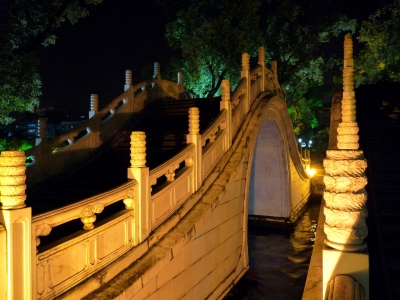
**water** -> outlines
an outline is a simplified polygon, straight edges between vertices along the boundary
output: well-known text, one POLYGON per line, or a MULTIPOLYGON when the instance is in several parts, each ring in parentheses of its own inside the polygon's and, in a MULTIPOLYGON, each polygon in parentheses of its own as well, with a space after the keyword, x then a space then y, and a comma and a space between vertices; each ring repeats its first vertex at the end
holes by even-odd
POLYGON ((248 299, 255 300, 259 299, 284 300, 298 300, 302 298, 305 283, 313 246, 320 205, 320 197, 314 197, 310 199, 303 215, 294 227, 280 226, 282 227, 260 226, 249 228, 248 239, 249 248, 250 270, 245 275, 225 298, 225 300, 248 299))

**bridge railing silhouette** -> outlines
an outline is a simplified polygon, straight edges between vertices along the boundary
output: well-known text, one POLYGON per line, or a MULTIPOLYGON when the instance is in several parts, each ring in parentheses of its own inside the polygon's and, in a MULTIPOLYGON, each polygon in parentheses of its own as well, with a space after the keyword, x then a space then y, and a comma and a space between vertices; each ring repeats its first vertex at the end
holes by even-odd
POLYGON ((98 110, 98 94, 92 94, 90 98, 90 104, 89 119, 75 128, 53 139, 46 139, 46 119, 43 118, 39 119, 39 137, 37 140, 37 146, 25 152, 30 162, 27 171, 27 185, 31 186, 40 182, 74 165, 83 160, 92 152, 109 140, 133 115, 138 113, 155 100, 165 97, 169 97, 177 99, 181 99, 185 97, 184 90, 181 80, 181 75, 178 75, 178 84, 168 80, 162 79, 159 73, 159 65, 155 62, 155 68, 154 79, 140 82, 132 86, 132 74, 130 70, 127 70, 125 76, 125 92, 121 94, 100 110, 98 110))
MULTIPOLYGON (((15 279, 8 284, 10 299, 16 295, 32 295, 32 299, 51 299, 66 292, 84 280, 97 273, 98 280, 104 280, 98 271, 117 259, 138 259, 167 233, 163 231, 157 231, 158 226, 174 214, 178 216, 171 221, 172 226, 190 212, 186 207, 192 207, 195 203, 180 208, 200 188, 207 177, 214 176, 212 171, 222 156, 230 149, 233 142, 240 138, 240 131, 253 102, 260 93, 285 96, 272 72, 265 68, 263 47, 259 50, 259 64, 251 73, 249 69, 249 56, 244 54, 242 60, 242 80, 231 96, 229 81, 222 81, 221 111, 212 124, 201 134, 199 130, 199 120, 201 112, 196 108, 189 109, 189 132, 187 136, 187 146, 178 154, 166 162, 150 171, 146 166, 145 132, 131 132, 131 165, 128 169, 128 182, 108 191, 56 210, 30 217, 30 208, 24 208, 7 211, 17 217, 19 213, 24 214, 24 223, 32 238, 23 241, 27 247, 14 248, 7 259, 14 257, 24 257, 28 262, 22 271, 12 269, 17 262, 10 262, 11 268, 7 275, 15 279), (71 221, 81 219, 84 231, 69 235, 38 249, 41 237, 50 235, 55 228, 71 221), (109 206, 121 200, 127 208, 95 224, 96 214, 100 214, 109 206), (147 247, 139 247, 145 240, 149 241, 147 247)), ((139 98, 132 97, 135 87, 128 89, 98 114, 94 111, 92 119, 101 118, 107 111, 113 109, 120 101, 129 100, 123 104, 134 106, 129 110, 135 112, 135 105, 145 105, 130 100, 139 98)), ((181 86, 167 83, 162 90, 177 93, 183 93, 181 86)), ((8 241, 26 239, 26 235, 18 237, 11 230, 8 234, 8 241)), ((75 130, 74 134, 88 126, 86 124, 75 130)), ((66 137, 72 138, 70 133, 59 138, 57 142, 66 137)), ((7 221, 1 220, 7 229, 7 221)), ((59 152, 68 152, 68 148, 59 152)), ((121 106, 120 111, 126 108, 121 106)), ((118 114, 116 109, 113 115, 118 114)), ((94 131, 90 130, 89 135, 94 131)))

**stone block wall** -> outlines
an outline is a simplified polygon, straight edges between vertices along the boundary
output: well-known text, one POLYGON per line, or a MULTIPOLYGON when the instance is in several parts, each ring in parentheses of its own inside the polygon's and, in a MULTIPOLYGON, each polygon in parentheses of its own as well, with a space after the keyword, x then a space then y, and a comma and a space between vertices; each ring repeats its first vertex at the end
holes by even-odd
MULTIPOLYGON (((150 249, 148 256, 153 257, 147 261, 153 265, 146 268, 142 274, 136 278, 134 282, 114 299, 122 300, 155 299, 219 299, 229 291, 232 286, 245 272, 248 268, 247 241, 247 211, 245 198, 247 163, 248 155, 241 155, 236 158, 234 154, 220 173, 216 170, 210 176, 210 180, 214 181, 210 188, 202 195, 195 195, 194 198, 201 197, 197 203, 168 234, 150 249)), ((138 274, 141 270, 137 270, 131 274, 138 274)))

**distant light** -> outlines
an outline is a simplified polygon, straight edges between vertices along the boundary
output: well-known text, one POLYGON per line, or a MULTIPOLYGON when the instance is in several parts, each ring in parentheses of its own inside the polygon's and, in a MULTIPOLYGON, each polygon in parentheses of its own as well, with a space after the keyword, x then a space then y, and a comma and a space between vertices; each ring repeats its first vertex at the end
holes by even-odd
POLYGON ((302 141, 301 137, 300 139, 299 137, 298 142, 301 143, 302 141))
POLYGON ((302 148, 303 147, 306 147, 306 143, 302 142, 304 143, 301 143, 302 148))
POLYGON ((307 170, 308 175, 311 177, 312 177, 316 174, 316 170, 314 169, 311 169, 307 170))
POLYGON ((311 141, 310 139, 309 144, 312 144, 312 140, 311 141))

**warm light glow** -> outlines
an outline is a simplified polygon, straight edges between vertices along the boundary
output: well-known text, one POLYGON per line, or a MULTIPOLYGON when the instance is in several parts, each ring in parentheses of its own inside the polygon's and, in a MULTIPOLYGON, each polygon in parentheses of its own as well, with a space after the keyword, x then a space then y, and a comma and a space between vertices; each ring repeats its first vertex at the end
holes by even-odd
POLYGON ((306 170, 307 174, 311 177, 312 177, 316 174, 316 170, 314 169, 310 169, 306 170))

